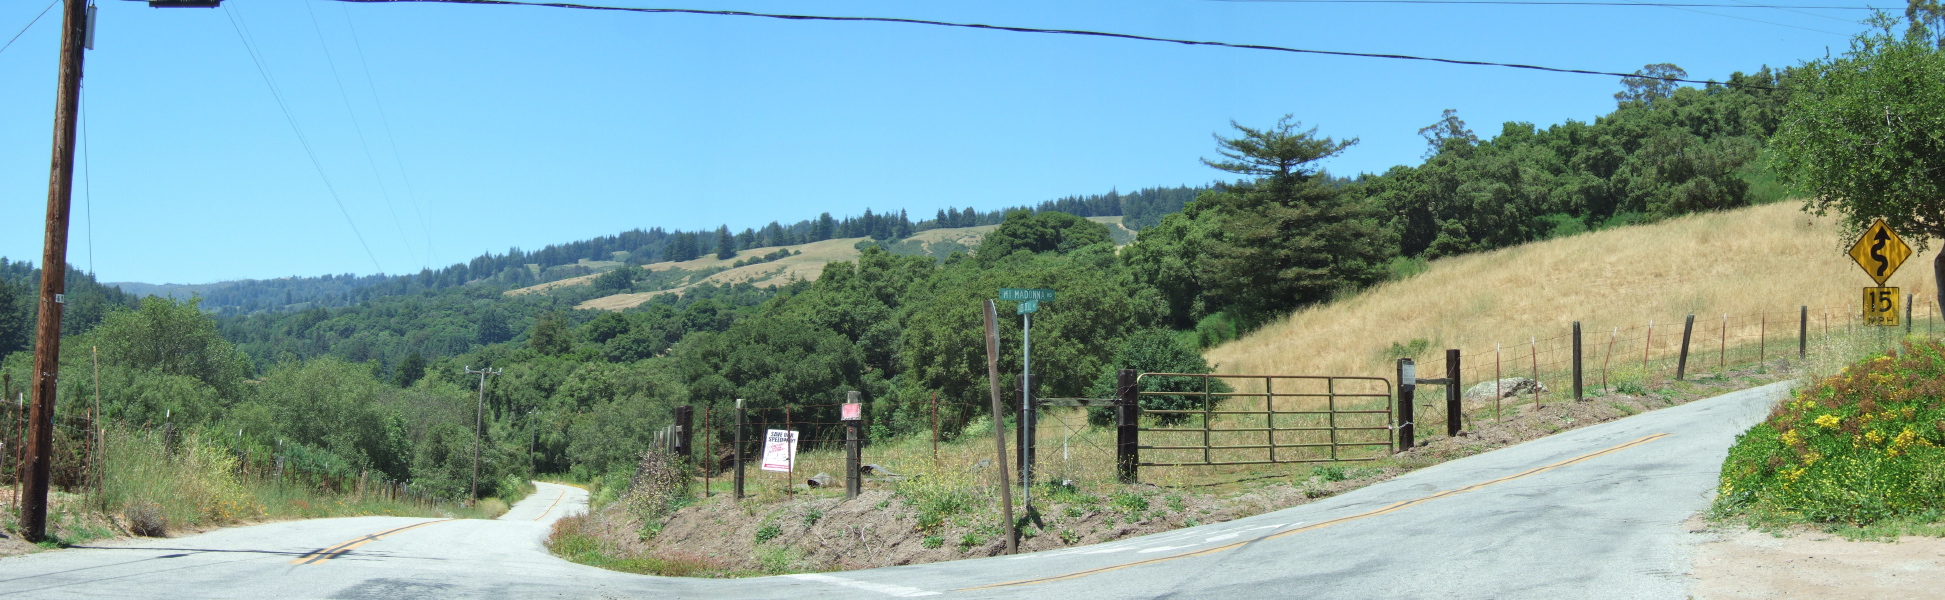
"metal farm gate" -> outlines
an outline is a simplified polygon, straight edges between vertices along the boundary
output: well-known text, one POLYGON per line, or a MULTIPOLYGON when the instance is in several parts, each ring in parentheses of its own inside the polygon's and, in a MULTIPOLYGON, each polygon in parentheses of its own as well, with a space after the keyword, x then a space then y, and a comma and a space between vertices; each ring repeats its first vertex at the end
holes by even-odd
POLYGON ((1140 458, 1138 466, 1209 466, 1373 460, 1388 455, 1393 446, 1392 381, 1380 377, 1142 373, 1134 387, 1151 378, 1169 378, 1157 386, 1177 391, 1139 391, 1140 413, 1156 417, 1138 428, 1140 458))

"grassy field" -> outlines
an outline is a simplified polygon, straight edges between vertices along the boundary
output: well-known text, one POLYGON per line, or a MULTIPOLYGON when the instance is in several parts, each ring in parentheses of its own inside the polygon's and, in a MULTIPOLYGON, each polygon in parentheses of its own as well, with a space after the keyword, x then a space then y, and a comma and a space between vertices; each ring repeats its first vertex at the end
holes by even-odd
MULTIPOLYGON (((1205 353, 1218 372, 1392 376, 1395 358, 1410 355, 1420 366, 1421 377, 1442 377, 1444 348, 1462 349, 1468 383, 1493 380, 1497 371, 1507 377, 1564 372, 1571 322, 1582 321, 1589 365, 1603 365, 1610 375, 1630 368, 1658 373, 1671 370, 1686 315, 1696 315, 1690 371, 1735 361, 1736 354, 1795 355, 1799 306, 1808 306, 1811 335, 1853 329, 1863 287, 1873 284, 1844 252, 1852 240, 1830 219, 1805 215, 1790 201, 1728 212, 1700 214, 1649 225, 1632 226, 1435 261, 1420 275, 1380 285, 1329 304, 1302 310, 1205 353)), ((1939 325, 1928 256, 1914 256, 1887 284, 1918 295, 1914 315, 1920 329, 1939 325)))

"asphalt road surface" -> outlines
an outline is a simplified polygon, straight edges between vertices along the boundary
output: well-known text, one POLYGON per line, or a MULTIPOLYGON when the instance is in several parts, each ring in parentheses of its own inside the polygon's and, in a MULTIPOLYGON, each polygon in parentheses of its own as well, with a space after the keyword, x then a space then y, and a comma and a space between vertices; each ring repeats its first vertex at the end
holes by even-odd
POLYGON ((1789 384, 1773 384, 1574 431, 1435 466, 1311 504, 1239 520, 1061 551, 871 570, 733 580, 693 580, 630 575, 576 565, 553 557, 540 544, 554 519, 586 509, 585 491, 548 484, 495 521, 370 517, 311 520, 226 529, 200 535, 79 548, 0 560, 0 598, 870 598, 927 596, 1085 599, 1100 598, 1685 598, 1690 551, 1701 537, 1687 533, 1682 522, 1707 506, 1722 459, 1734 437, 1761 419, 1789 384))

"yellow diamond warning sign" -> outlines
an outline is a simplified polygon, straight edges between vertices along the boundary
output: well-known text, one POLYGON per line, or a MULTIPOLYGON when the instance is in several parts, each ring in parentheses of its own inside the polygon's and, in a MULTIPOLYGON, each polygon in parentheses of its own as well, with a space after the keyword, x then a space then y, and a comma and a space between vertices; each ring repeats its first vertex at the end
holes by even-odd
POLYGON ((1851 248, 1849 254, 1880 287, 1912 253, 1911 248, 1902 241, 1881 218, 1866 229, 1861 237, 1851 248))

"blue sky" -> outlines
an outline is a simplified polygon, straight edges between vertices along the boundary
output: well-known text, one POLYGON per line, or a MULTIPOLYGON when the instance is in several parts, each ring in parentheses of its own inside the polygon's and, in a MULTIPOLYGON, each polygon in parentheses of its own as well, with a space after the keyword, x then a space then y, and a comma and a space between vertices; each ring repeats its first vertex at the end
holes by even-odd
MULTIPOLYGON (((1213 181, 1218 173, 1199 164, 1230 120, 1265 126, 1287 113, 1333 137, 1362 140, 1326 167, 1342 175, 1419 162, 1425 143, 1415 132, 1450 108, 1488 137, 1506 121, 1588 120, 1613 108, 1614 78, 1373 59, 1315 56, 1091 38, 864 23, 828 23, 443 4, 350 4, 313 0, 229 0, 222 9, 152 9, 139 2, 102 0, 96 42, 86 62, 86 177, 77 177, 70 261, 106 280, 185 283, 330 273, 413 272, 516 246, 528 249, 641 227, 714 228, 903 208, 920 218, 946 206, 992 209, 1069 195, 1213 181), (258 71, 231 18, 244 25, 337 197, 336 202, 258 71)), ((1672 61, 1698 79, 1797 63, 1845 48, 1860 11, 1174 1, 910 2, 614 0, 608 4, 944 20, 1622 71, 1672 61)), ((0 54, 0 165, 0 256, 38 261, 41 252, 58 36, 58 7, 0 54)), ((0 35, 10 36, 46 6, 46 0, 0 0, 0 35)))

